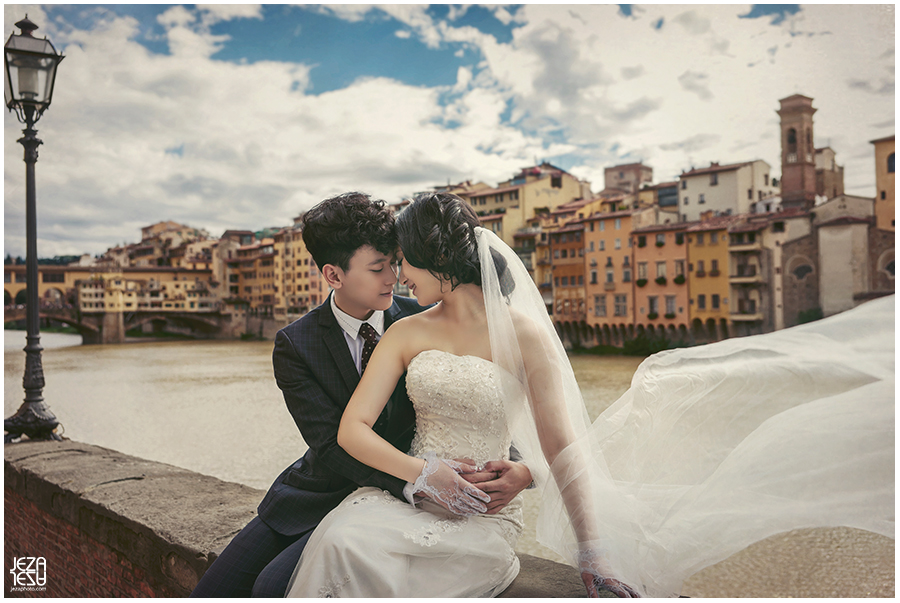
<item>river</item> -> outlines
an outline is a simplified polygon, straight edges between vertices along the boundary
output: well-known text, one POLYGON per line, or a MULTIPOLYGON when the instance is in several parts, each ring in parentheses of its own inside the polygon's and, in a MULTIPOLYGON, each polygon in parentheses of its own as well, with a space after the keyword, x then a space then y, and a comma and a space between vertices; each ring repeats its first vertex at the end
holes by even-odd
MULTIPOLYGON (((275 384, 271 362, 272 342, 216 341, 170 341, 82 346, 78 335, 47 333, 41 334, 45 380, 44 397, 61 424, 65 437, 266 490, 281 470, 301 456, 306 447, 275 384)), ((712 597, 731 596, 767 597, 772 596, 894 596, 894 540, 856 530, 827 530, 804 530, 769 538, 692 577, 685 585, 684 595, 712 597)), ((592 419, 625 392, 641 359, 629 357, 572 356, 572 363, 592 419)), ((25 335, 23 331, 5 331, 4 417, 10 417, 22 403, 25 335)), ((556 555, 536 543, 533 529, 527 529, 518 546, 520 551, 555 559, 556 555)), ((536 503, 526 492, 526 505, 532 514, 536 503)))

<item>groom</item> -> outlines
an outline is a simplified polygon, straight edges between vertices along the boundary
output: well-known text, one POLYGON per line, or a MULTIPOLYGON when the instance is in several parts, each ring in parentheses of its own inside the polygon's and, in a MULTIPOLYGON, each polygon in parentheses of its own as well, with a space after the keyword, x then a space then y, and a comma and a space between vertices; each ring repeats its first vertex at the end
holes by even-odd
MULTIPOLYGON (((282 597, 309 536, 325 515, 359 486, 375 486, 403 500, 404 481, 361 464, 336 444, 341 415, 355 388, 374 345, 392 322, 423 310, 414 300, 392 296, 397 274, 393 258, 397 248, 393 216, 383 203, 361 193, 348 193, 323 201, 304 214, 302 238, 333 292, 323 304, 277 333, 273 357, 275 377, 290 412, 310 449, 276 479, 258 508, 258 515, 228 545, 193 590, 191 597, 282 597)), ((528 467, 512 461, 493 461, 482 472, 462 476, 492 496, 487 513, 497 513, 532 481, 528 467)), ((373 429, 400 450, 409 450, 416 418, 402 378, 373 429)))

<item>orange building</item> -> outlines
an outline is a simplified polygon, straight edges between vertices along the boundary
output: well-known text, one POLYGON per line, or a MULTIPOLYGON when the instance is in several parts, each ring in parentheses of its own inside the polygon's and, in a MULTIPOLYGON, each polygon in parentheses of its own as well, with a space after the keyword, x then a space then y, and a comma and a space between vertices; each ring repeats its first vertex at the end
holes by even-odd
POLYGON ((635 278, 635 326, 647 329, 664 329, 672 335, 674 330, 687 330, 689 323, 689 301, 686 270, 687 264, 687 247, 685 239, 685 231, 692 223, 676 223, 650 226, 636 229, 631 233, 634 248, 635 278))
POLYGON ((621 340, 623 330, 634 323, 634 263, 631 232, 648 212, 628 210, 610 213, 595 213, 581 221, 584 225, 586 277, 587 282, 585 288, 587 307, 586 322, 599 335, 598 340, 611 341, 621 340))
POLYGON ((578 323, 585 320, 585 272, 583 235, 584 225, 578 221, 549 232, 552 268, 553 298, 553 310, 552 314, 554 321, 561 323, 578 323))

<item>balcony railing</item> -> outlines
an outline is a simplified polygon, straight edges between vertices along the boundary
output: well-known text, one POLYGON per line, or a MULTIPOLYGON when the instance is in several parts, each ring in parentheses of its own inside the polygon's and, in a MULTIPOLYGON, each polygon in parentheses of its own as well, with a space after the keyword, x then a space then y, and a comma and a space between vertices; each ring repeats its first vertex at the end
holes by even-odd
POLYGON ((746 265, 737 265, 737 273, 729 277, 730 282, 734 284, 746 284, 761 283, 763 280, 762 275, 756 265, 748 264, 746 265))
POLYGON ((730 314, 732 321, 742 321, 746 322, 751 321, 763 321, 763 315, 756 301, 757 300, 738 300, 737 311, 730 314))

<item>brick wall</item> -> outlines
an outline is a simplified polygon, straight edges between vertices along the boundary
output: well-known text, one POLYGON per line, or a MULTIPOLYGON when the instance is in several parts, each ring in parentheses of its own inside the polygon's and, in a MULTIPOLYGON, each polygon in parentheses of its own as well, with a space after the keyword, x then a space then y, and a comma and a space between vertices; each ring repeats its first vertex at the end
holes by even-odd
POLYGON ((5 488, 5 505, 4 526, 5 596, 10 597, 176 597, 185 595, 184 591, 153 579, 142 567, 137 567, 123 554, 97 541, 69 523, 51 515, 10 489, 5 488), (11 590, 14 586, 11 571, 14 557, 42 557, 46 560, 45 585, 34 590, 11 590))

